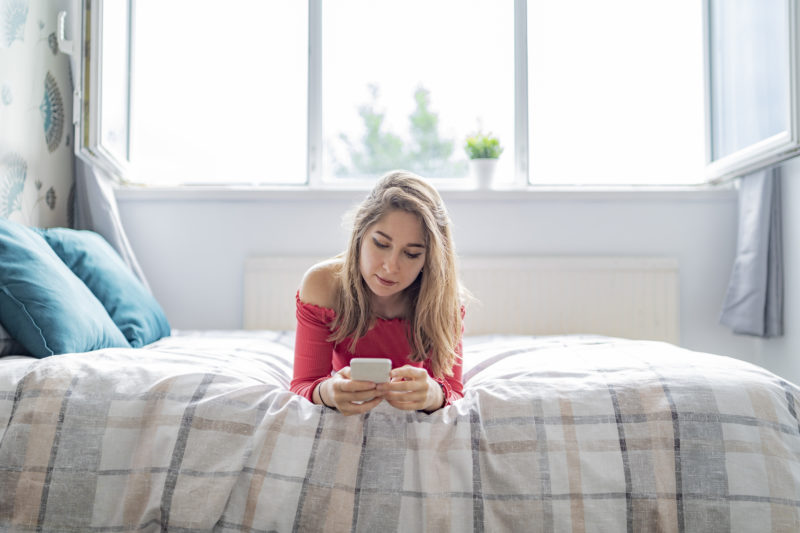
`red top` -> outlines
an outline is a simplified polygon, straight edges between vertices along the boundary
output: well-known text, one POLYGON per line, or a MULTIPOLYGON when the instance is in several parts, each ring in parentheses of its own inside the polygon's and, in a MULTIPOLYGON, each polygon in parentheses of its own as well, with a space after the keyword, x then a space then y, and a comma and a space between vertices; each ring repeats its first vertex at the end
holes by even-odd
POLYGON ((337 344, 325 339, 332 334, 329 326, 335 317, 334 310, 302 302, 298 292, 296 296, 297 320, 293 379, 290 386, 290 390, 312 401, 313 392, 317 384, 330 377, 332 372, 337 372, 350 364, 350 360, 355 357, 384 357, 392 359, 392 368, 408 365, 425 368, 433 379, 442 385, 445 393, 445 405, 463 397, 462 372, 462 345, 460 340, 455 351, 459 356, 452 368, 453 374, 442 379, 434 377, 427 359, 423 362, 412 362, 407 358, 411 351, 406 334, 407 321, 401 318, 387 319, 377 318, 375 325, 357 342, 354 353, 349 352, 350 337, 337 344))

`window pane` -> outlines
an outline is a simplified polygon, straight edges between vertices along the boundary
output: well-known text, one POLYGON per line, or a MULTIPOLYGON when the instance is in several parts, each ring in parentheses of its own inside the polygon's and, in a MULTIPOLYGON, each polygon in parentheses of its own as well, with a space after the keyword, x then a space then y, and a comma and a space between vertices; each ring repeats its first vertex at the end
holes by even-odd
POLYGON ((155 183, 304 183, 306 179, 307 82, 308 42, 307 2, 292 0, 229 0, 223 3, 209 0, 168 0, 156 2, 137 2, 135 15, 133 113, 131 158, 138 180, 155 183))
POLYGON ((787 4, 785 0, 717 0, 710 2, 711 60, 712 159, 716 160, 764 139, 788 130, 789 103, 789 38, 787 4))
POLYGON ((128 24, 128 2, 116 1, 105 1, 100 6, 102 10, 102 49, 100 75, 100 144, 120 162, 126 162, 128 158, 128 88, 129 76, 128 47, 129 43, 128 24))
POLYGON ((498 183, 512 182, 514 165, 514 91, 513 0, 409 0, 402 2, 376 2, 372 0, 341 0, 322 4, 323 132, 324 173, 326 178, 373 178, 392 168, 405 168, 430 178, 466 177, 469 173, 464 145, 467 135, 479 129, 497 135, 504 149, 498 164, 496 178, 498 183))
POLYGON ((644 1, 640 0, 575 0, 568 2, 528 1, 528 42, 530 181, 536 184, 662 184, 698 183, 703 180, 705 157, 704 124, 702 12, 700 3, 693 0, 644 1))

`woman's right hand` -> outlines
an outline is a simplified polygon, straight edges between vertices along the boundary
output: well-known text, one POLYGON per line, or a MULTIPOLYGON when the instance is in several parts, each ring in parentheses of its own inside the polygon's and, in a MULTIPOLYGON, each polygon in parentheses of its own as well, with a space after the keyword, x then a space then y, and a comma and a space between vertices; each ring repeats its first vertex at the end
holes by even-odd
POLYGON ((320 383, 318 387, 318 393, 327 405, 335 408, 346 416, 365 413, 377 406, 383 399, 383 393, 376 390, 376 384, 368 381, 354 381, 350 379, 350 366, 342 369, 330 378, 320 383))

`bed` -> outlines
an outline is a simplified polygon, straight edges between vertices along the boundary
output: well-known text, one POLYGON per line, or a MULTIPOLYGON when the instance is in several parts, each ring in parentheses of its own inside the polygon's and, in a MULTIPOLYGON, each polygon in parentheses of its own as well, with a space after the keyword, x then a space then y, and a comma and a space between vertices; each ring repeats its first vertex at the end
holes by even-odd
POLYGON ((361 417, 347 417, 310 403, 287 390, 292 370, 292 331, 179 332, 141 348, 112 348, 45 358, 7 357, 0 360, 0 527, 20 531, 514 531, 796 531, 800 526, 800 438, 797 387, 754 365, 727 357, 688 351, 667 343, 596 336, 481 336, 465 338, 465 398, 433 414, 401 412, 385 404, 361 417))
POLYGON ((30 231, 0 224, 0 248, 5 266, 0 272, 0 321, 11 336, 0 344, 0 474, 0 529, 18 531, 743 531, 800 531, 800 388, 755 365, 725 356, 688 351, 669 342, 600 335, 467 334, 464 341, 465 398, 432 414, 399 411, 384 403, 366 415, 347 417, 290 393, 294 337, 292 329, 224 331, 176 331, 163 328, 158 308, 92 234, 30 231), (13 351, 20 342, 33 357, 13 351))

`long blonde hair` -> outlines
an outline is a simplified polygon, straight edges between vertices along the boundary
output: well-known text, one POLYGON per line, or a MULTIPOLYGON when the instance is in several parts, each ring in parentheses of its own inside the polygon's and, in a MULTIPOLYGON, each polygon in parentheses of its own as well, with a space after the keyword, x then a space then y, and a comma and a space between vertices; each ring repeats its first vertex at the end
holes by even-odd
POLYGON ((426 249, 424 266, 416 280, 405 290, 410 306, 408 337, 412 353, 408 355, 411 361, 420 362, 429 357, 431 369, 436 378, 452 374, 452 367, 458 357, 455 350, 461 334, 461 290, 457 275, 456 257, 451 232, 451 221, 437 190, 421 177, 406 171, 393 171, 382 176, 368 196, 357 208, 353 214, 351 237, 346 251, 340 254, 341 264, 338 274, 340 284, 334 306, 337 315, 331 325, 332 333, 328 340, 339 343, 352 336, 349 350, 354 351, 357 340, 365 335, 374 319, 369 296, 370 290, 360 272, 360 253, 362 241, 368 229, 390 211, 401 210, 417 216, 422 225, 426 249))

